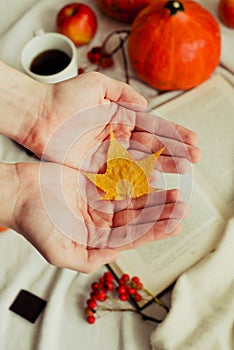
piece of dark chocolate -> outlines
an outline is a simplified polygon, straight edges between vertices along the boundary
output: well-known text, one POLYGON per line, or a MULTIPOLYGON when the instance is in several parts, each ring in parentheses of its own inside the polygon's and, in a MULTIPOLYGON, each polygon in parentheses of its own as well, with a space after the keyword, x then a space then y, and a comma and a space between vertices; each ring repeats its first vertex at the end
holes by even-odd
POLYGON ((47 302, 39 297, 26 290, 21 290, 16 297, 9 309, 27 320, 32 323, 34 323, 38 317, 45 307, 47 302))

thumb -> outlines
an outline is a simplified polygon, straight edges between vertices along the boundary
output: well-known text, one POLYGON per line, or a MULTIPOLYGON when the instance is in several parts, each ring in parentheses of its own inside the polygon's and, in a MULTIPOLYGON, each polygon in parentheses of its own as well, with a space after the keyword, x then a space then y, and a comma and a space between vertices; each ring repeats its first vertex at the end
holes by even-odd
POLYGON ((83 267, 83 272, 88 273, 90 273, 96 270, 100 267, 104 265, 115 261, 118 257, 117 253, 114 249, 110 249, 106 248, 104 249, 89 249, 87 252, 87 260, 83 267))
POLYGON ((146 107, 148 103, 146 99, 127 84, 123 82, 109 78, 109 77, 105 76, 105 80, 103 85, 104 93, 103 95, 105 99, 107 99, 114 102, 125 102, 146 107))

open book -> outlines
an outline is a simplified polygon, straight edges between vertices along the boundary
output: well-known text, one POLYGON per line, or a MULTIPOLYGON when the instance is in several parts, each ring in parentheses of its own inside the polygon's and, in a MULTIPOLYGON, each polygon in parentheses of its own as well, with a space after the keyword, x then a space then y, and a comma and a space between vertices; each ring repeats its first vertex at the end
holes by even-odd
POLYGON ((163 291, 176 280, 181 273, 197 262, 208 253, 214 249, 222 234, 224 226, 227 220, 234 212, 233 208, 234 198, 234 136, 234 87, 224 78, 218 74, 191 90, 182 94, 178 97, 157 107, 157 111, 170 120, 194 130, 199 136, 199 141, 203 156, 202 160, 193 167, 193 188, 189 215, 184 221, 183 230, 178 236, 150 243, 133 250, 121 252, 118 261, 110 266, 117 276, 123 272, 132 276, 136 275, 140 277, 146 288, 156 295, 163 291))

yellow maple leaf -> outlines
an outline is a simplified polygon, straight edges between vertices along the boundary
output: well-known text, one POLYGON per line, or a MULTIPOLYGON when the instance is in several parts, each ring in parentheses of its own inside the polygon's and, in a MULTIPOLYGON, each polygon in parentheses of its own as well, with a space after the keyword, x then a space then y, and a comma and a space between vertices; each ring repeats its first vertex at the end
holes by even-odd
POLYGON ((110 143, 107 155, 107 165, 105 173, 101 174, 97 174, 86 172, 82 172, 85 176, 91 180, 97 187, 105 192, 105 195, 101 199, 110 200, 122 200, 127 197, 134 198, 147 194, 156 190, 156 189, 149 186, 150 177, 158 158, 165 148, 165 147, 139 161, 135 160, 131 155, 117 139, 116 139, 112 129, 110 131, 110 143))

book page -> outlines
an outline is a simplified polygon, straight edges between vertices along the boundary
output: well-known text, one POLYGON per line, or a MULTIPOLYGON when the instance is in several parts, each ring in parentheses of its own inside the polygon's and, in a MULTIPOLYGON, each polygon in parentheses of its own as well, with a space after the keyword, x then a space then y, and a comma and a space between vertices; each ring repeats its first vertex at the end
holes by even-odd
POLYGON ((199 136, 199 145, 201 148, 203 156, 200 162, 194 168, 195 179, 211 199, 217 205, 223 216, 228 217, 233 214, 234 196, 234 88, 220 75, 216 75, 204 83, 170 102, 158 107, 157 111, 170 120, 189 128, 195 131, 199 136))
POLYGON ((182 232, 178 236, 147 244, 131 251, 121 253, 117 263, 119 269, 132 275, 138 275, 142 280, 146 288, 157 294, 162 291, 177 279, 179 275, 202 258, 216 246, 221 237, 227 218, 233 215, 234 183, 233 179, 234 143, 233 139, 234 121, 234 89, 221 75, 216 75, 201 85, 160 106, 157 111, 170 120, 194 130, 199 136, 199 145, 202 149, 203 157, 201 161, 193 167, 194 172, 193 179, 194 183, 189 216, 185 219, 182 232))
POLYGON ((141 279, 147 289, 157 294, 164 290, 167 287, 185 270, 199 260, 208 252, 214 248, 221 237, 222 231, 225 223, 222 217, 216 209, 200 189, 196 187, 193 192, 190 210, 190 215, 184 220, 182 232, 177 236, 144 245, 136 249, 125 252, 121 252, 117 263, 121 271, 129 273, 131 275, 138 275, 141 279))

